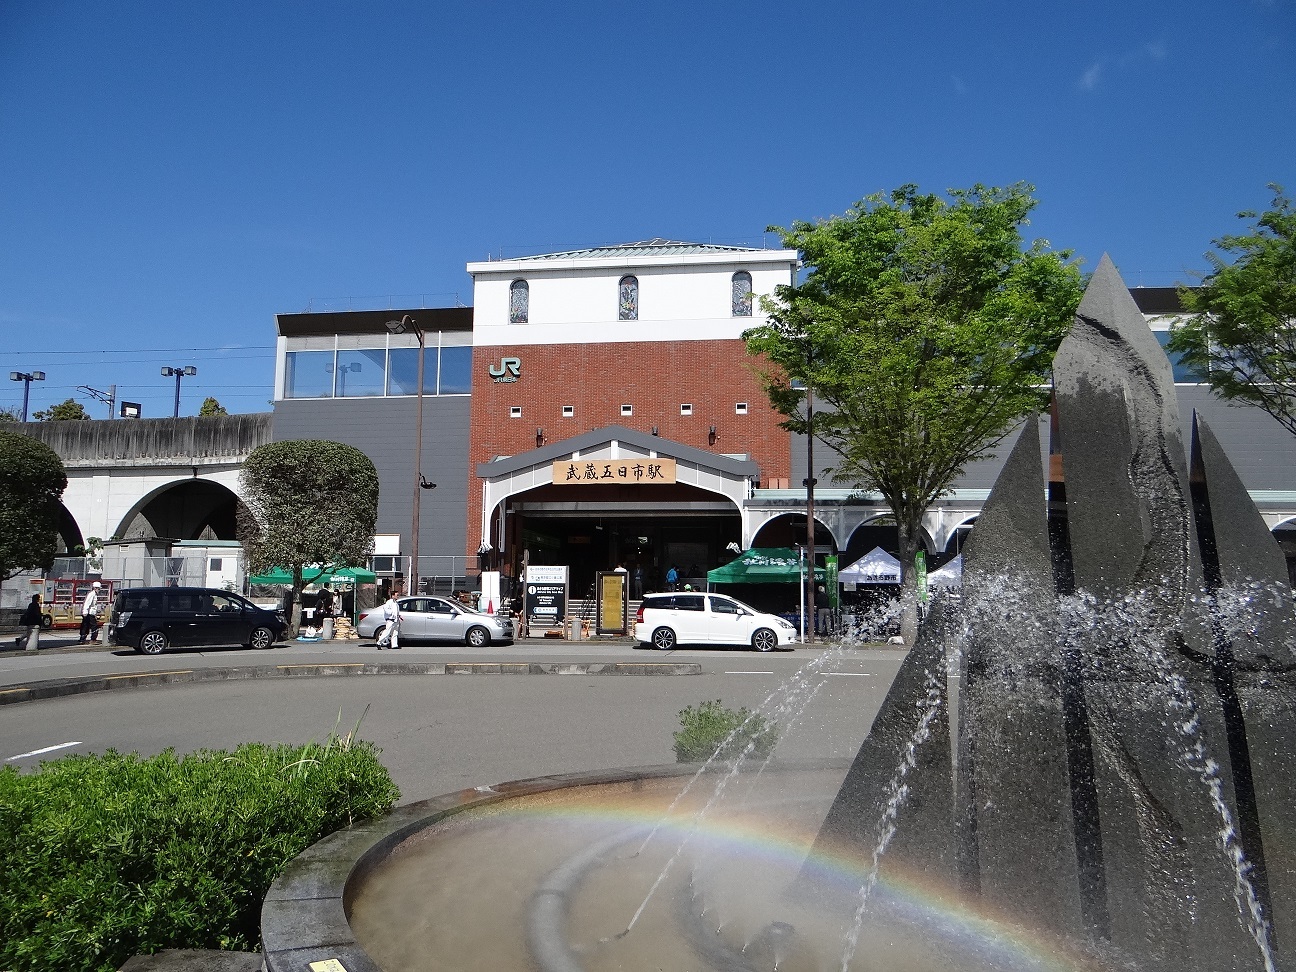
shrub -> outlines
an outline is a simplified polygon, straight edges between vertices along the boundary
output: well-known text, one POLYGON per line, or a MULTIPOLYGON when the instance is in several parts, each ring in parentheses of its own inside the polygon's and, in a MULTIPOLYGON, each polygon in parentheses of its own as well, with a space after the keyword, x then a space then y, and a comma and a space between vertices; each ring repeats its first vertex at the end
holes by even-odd
POLYGON ((755 743, 747 755, 762 758, 770 754, 778 739, 778 727, 758 714, 752 713, 744 707, 736 710, 725 708, 718 699, 685 708, 679 714, 682 729, 674 734, 674 751, 678 762, 695 762, 708 760, 713 756, 723 760, 731 760, 741 757, 749 744, 755 743))
POLYGON ((43 764, 36 773, 20 774, 9 766, 0 772, 0 966, 6 972, 116 969, 129 957, 170 948, 258 949, 261 902, 273 879, 290 859, 330 832, 388 811, 400 795, 372 745, 346 737, 298 747, 246 744, 231 752, 202 751, 180 758, 171 750, 150 758, 110 751, 102 755, 72 756, 43 764))

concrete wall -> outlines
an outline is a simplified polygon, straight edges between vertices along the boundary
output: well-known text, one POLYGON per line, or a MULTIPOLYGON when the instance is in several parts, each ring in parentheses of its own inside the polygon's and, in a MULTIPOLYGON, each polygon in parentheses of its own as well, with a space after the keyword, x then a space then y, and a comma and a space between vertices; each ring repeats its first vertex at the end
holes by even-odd
MULTIPOLYGON (((401 535, 401 555, 409 555, 414 481, 415 397, 389 398, 279 401, 273 414, 273 440, 326 439, 345 443, 360 449, 374 462, 379 474, 380 492, 377 533, 401 535)), ((435 490, 424 490, 420 502, 420 572, 425 575, 449 573, 442 559, 454 555, 460 574, 465 562, 465 512, 467 508, 469 400, 468 396, 424 396, 422 470, 427 479, 438 484, 435 490)))

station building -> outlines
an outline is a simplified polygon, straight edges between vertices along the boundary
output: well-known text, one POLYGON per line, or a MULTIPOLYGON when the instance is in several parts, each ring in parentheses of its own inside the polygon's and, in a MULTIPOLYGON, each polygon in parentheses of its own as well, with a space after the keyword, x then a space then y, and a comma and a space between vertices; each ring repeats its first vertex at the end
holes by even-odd
MULTIPOLYGON (((747 353, 741 333, 765 321, 760 300, 797 276, 797 252, 659 240, 470 263, 474 306, 279 315, 273 439, 325 438, 354 444, 374 460, 382 480, 375 572, 389 576, 409 571, 414 493, 421 477, 437 487, 421 492, 418 572, 428 588, 471 587, 483 568, 517 578, 522 562, 570 565, 572 597, 583 596, 597 571, 624 566, 646 590, 659 589, 670 566, 697 580, 744 548, 804 543, 807 471, 813 461, 821 485, 816 490, 816 552, 840 554, 843 566, 878 545, 894 549, 895 530, 879 497, 823 485, 830 456, 809 457, 806 441, 783 430, 762 389, 760 362, 747 353), (394 333, 390 325, 407 317, 421 332, 424 359, 421 470, 414 467, 419 333, 394 333)), ((1258 408, 1228 406, 1176 367, 1176 387, 1185 424, 1197 408, 1215 430, 1259 509, 1296 566, 1296 440, 1258 408)), ((996 477, 1003 457, 994 453, 973 465, 925 517, 923 543, 937 565, 957 553, 996 477)), ((1174 288, 1136 288, 1130 291, 1163 345, 1179 307, 1174 288)))

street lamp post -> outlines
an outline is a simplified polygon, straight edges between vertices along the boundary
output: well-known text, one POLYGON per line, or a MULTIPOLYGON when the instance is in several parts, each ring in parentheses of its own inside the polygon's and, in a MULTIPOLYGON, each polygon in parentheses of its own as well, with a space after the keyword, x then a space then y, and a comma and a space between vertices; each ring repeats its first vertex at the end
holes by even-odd
POLYGON ((24 384, 24 395, 22 413, 22 422, 27 422, 29 399, 30 382, 45 380, 45 373, 42 371, 34 371, 30 373, 16 372, 11 372, 10 376, 10 380, 15 381, 22 381, 24 384))
POLYGON ((422 488, 434 488, 435 484, 425 482, 421 472, 421 459, 425 354, 424 335, 418 323, 407 313, 400 320, 388 321, 385 325, 392 334, 413 333, 417 338, 419 349, 417 373, 416 407, 417 411, 414 459, 414 480, 412 510, 410 580, 408 594, 419 594, 419 568, 420 500, 422 488))
POLYGON ((160 374, 165 377, 175 377, 175 393, 173 417, 178 419, 180 406, 180 389, 182 377, 197 375, 197 371, 195 366, 179 366, 175 367, 163 366, 160 374))

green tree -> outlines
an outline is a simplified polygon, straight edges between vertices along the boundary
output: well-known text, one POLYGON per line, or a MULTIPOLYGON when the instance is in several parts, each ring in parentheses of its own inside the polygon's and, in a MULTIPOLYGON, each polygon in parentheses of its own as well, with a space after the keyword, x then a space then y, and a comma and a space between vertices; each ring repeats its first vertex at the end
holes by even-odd
POLYGON ((21 417, 18 411, 14 409, 0 409, 0 422, 19 422, 21 417))
POLYGON ((39 440, 14 432, 0 430, 0 580, 6 580, 25 570, 46 569, 52 566, 57 547, 62 494, 67 482, 64 466, 57 453, 39 440))
POLYGON ((924 511, 951 486, 966 464, 996 446, 1021 417, 1045 405, 1052 355, 1071 322, 1082 293, 1082 276, 1069 251, 1053 251, 1041 239, 1024 248, 1021 230, 1035 204, 1032 185, 1018 184, 1003 189, 982 186, 948 191, 948 199, 921 193, 912 185, 864 198, 843 216, 773 228, 787 246, 799 250, 809 271, 801 284, 780 286, 763 304, 770 321, 745 333, 749 350, 775 365, 763 375, 772 404, 786 417, 785 428, 814 435, 835 453, 834 480, 880 493, 898 524, 905 613, 901 632, 911 644, 917 629, 915 559, 924 511), (807 416, 807 386, 817 409, 807 416))
POLYGON ((88 420, 92 418, 81 403, 69 398, 62 402, 51 406, 45 410, 39 410, 33 413, 32 418, 36 421, 83 420, 88 420))
POLYGON ((209 396, 203 402, 198 412, 198 416, 223 416, 228 414, 227 409, 219 403, 216 398, 209 396))
POLYGON ((264 573, 278 566, 292 573, 293 631, 300 623, 300 594, 303 588, 330 568, 362 565, 372 550, 379 492, 377 471, 371 459, 352 446, 326 440, 292 440, 262 444, 247 457, 241 474, 246 510, 240 518, 240 532, 251 573, 264 573))
POLYGON ((1206 254, 1213 270, 1203 278, 1200 288, 1180 290, 1181 303, 1193 315, 1172 328, 1168 350, 1179 355, 1182 364, 1223 398, 1257 406, 1270 414, 1290 432, 1296 435, 1296 212, 1280 186, 1269 185, 1274 194, 1272 209, 1259 215, 1252 211, 1239 213, 1239 218, 1256 220, 1249 233, 1213 240, 1215 247, 1235 257, 1231 264, 1214 252, 1206 254))

